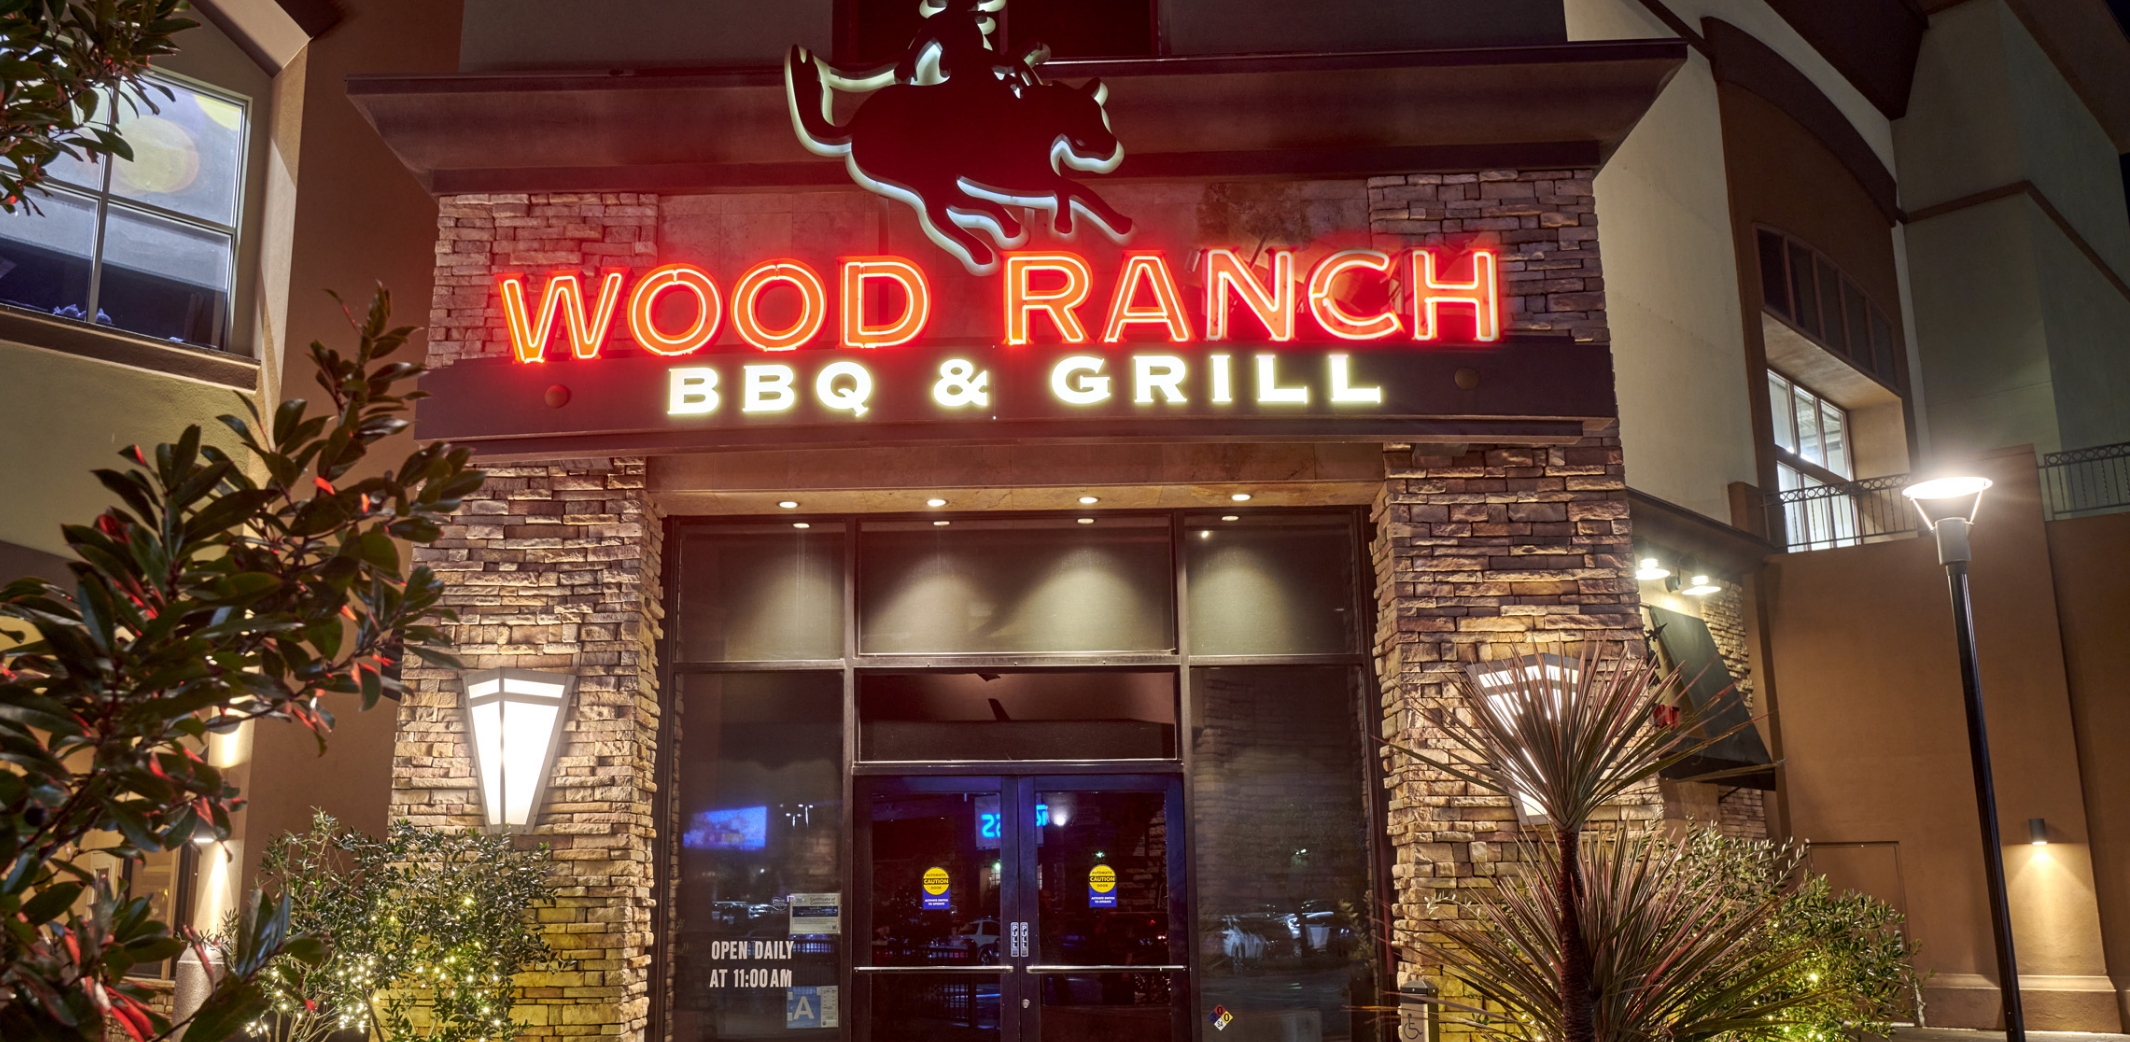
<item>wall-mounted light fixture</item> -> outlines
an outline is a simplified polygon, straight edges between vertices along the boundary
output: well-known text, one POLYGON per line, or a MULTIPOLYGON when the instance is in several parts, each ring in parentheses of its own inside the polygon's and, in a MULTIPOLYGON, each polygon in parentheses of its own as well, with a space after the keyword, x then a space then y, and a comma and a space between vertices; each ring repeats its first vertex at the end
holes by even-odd
POLYGON ((1669 577, 1666 582, 1667 591, 1695 597, 1706 596, 1720 591, 1722 587, 1715 581, 1715 577, 1701 568, 1698 562, 1692 557, 1681 557, 1677 563, 1677 572, 1669 577))
POLYGON ((2046 818, 2036 817, 2029 819, 2028 824, 2031 844, 2037 846, 2049 845, 2046 818))
MULTIPOLYGON (((1465 668, 1474 685, 1486 699, 1489 709, 1499 718, 1515 711, 1518 703, 1514 695, 1519 682, 1519 672, 1524 683, 1540 690, 1564 691, 1578 683, 1579 667, 1575 661, 1554 653, 1540 653, 1501 660, 1468 663, 1465 668)), ((1520 791, 1511 794, 1511 803, 1520 824, 1528 826, 1548 824, 1549 820, 1543 807, 1528 794, 1520 791)))
POLYGON ((1635 577, 1638 581, 1654 581, 1669 578, 1673 573, 1671 569, 1664 567, 1660 558, 1652 554, 1644 554, 1639 557, 1635 577))
POLYGON ((568 714, 577 677, 570 674, 515 668, 504 668, 464 673, 464 704, 485 821, 491 832, 526 831, 532 827, 545 794, 568 714))

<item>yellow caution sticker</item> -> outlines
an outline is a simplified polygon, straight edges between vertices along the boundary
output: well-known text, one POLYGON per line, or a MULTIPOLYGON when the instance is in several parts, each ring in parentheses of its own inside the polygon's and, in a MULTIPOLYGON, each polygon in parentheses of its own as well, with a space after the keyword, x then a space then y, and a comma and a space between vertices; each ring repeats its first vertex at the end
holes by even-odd
POLYGON ((947 894, 949 888, 949 874, 944 868, 934 867, 926 870, 922 878, 922 886, 926 893, 936 896, 947 894))
POLYGON ((1116 873, 1111 867, 1105 864, 1099 864, 1094 866, 1089 875, 1089 884, 1091 889, 1098 893, 1108 893, 1115 889, 1116 883, 1116 873))

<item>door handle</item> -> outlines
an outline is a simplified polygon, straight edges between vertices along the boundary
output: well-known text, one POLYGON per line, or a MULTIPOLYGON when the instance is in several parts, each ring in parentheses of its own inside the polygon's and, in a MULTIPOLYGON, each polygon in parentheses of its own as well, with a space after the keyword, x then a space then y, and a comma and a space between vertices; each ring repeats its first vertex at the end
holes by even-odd
POLYGON ((1010 938, 1009 947, 1010 957, 1017 958, 1029 958, 1029 924, 1024 921, 1015 921, 1010 926, 1010 938))

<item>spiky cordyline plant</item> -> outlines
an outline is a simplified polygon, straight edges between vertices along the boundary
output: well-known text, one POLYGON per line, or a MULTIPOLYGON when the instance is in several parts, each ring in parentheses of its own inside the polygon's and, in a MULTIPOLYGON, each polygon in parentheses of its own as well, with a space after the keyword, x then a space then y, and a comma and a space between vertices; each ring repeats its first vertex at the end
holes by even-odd
POLYGON ((1678 672, 1666 672, 1653 660, 1630 655, 1626 646, 1591 642, 1572 660, 1526 655, 1506 661, 1495 691, 1483 692, 1466 674, 1454 674, 1449 685, 1461 704, 1453 711, 1427 714, 1453 755, 1441 757, 1394 743, 1385 744, 1469 784, 1537 806, 1551 827, 1554 842, 1533 886, 1543 885, 1548 897, 1542 906, 1556 937, 1553 997, 1561 1042, 1594 1042, 1598 1039, 1593 936, 1586 932, 1584 862, 1580 849, 1582 834, 1601 808, 1738 729, 1706 733, 1719 706, 1681 706, 1671 727, 1657 727, 1655 717, 1664 693, 1677 687, 1678 672))
MULTIPOLYGON (((1725 881, 1693 870, 1688 843, 1644 833, 1606 835, 1580 849, 1585 895, 1576 911, 1580 933, 1591 944, 1592 1033, 1608 1042, 1683 1041, 1764 1030, 1815 995, 1791 989, 1787 970, 1806 956, 1800 938, 1769 929, 1771 921, 1801 879, 1795 852, 1783 852, 1778 885, 1741 899, 1725 881)), ((1481 1035, 1520 1042, 1549 1042, 1568 1035, 1559 993, 1564 956, 1554 908, 1542 882, 1561 875, 1555 847, 1524 843, 1526 862, 1540 867, 1536 880, 1529 874, 1504 876, 1489 899, 1461 902, 1476 918, 1438 923, 1450 945, 1426 944, 1453 966, 1483 1004, 1451 1003, 1481 1035)))

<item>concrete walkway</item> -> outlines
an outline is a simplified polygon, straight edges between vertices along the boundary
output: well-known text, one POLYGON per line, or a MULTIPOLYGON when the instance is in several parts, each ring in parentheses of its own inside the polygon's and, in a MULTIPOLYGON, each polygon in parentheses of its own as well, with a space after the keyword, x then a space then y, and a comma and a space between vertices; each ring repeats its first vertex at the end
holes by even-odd
MULTIPOLYGON (((1892 1042, 1997 1042, 2007 1037, 2003 1030, 1990 1030, 1914 1027, 1910 1028, 1896 1028, 1891 1034, 1892 1042)), ((2097 1033, 2029 1030, 2026 1034, 2030 1042, 2130 1042, 2130 1035, 2115 1033, 2097 1033)))

